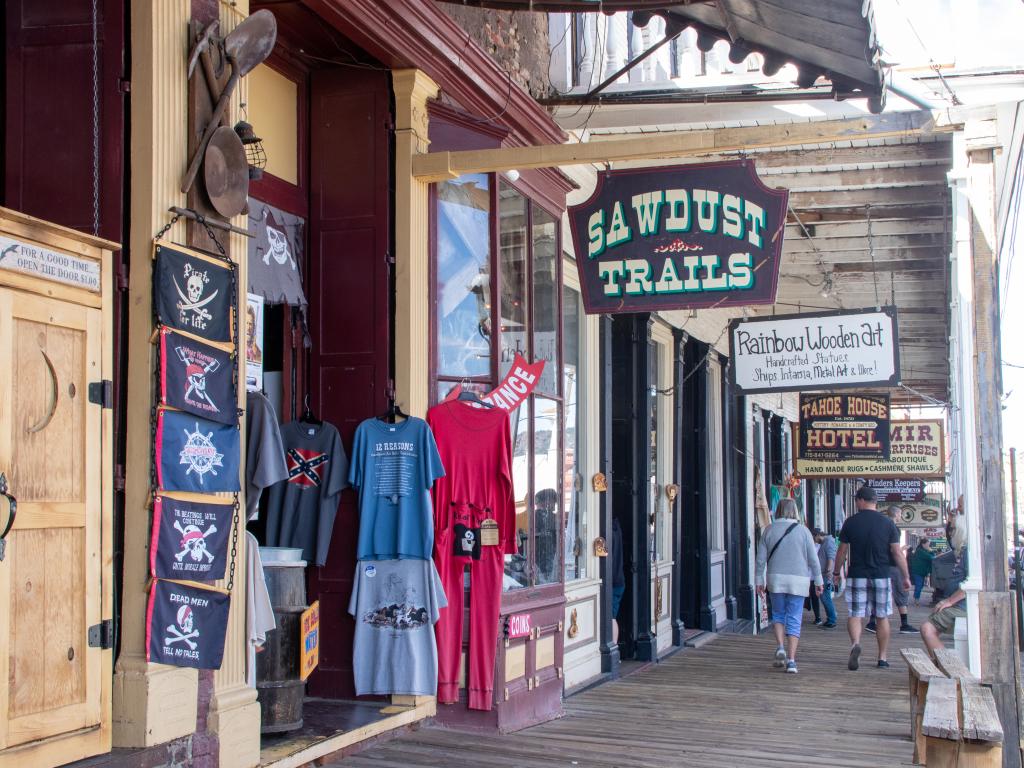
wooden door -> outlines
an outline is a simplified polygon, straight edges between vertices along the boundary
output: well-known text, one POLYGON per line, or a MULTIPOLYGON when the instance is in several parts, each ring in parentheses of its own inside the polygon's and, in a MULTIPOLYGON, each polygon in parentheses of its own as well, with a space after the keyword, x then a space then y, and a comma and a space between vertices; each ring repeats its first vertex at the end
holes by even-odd
POLYGON ((89 627, 101 624, 101 602, 109 567, 102 555, 103 511, 101 483, 102 439, 100 406, 89 403, 88 384, 101 378, 101 310, 0 288, 0 470, 7 475, 11 494, 18 499, 17 515, 0 568, 0 766, 56 765, 109 749, 109 679, 103 680, 111 651, 89 646, 89 627))
MULTIPOLYGON (((309 259, 307 286, 311 346, 308 385, 317 415, 338 427, 346 450, 350 450, 356 425, 387 408, 386 385, 389 375, 389 225, 390 92, 386 72, 345 69, 315 71, 311 77, 309 259)), ((321 663, 307 685, 310 695, 334 698, 353 697, 352 650, 354 624, 347 612, 355 571, 358 516, 355 494, 350 490, 342 493, 326 567, 310 569, 308 600, 321 600, 321 663)))

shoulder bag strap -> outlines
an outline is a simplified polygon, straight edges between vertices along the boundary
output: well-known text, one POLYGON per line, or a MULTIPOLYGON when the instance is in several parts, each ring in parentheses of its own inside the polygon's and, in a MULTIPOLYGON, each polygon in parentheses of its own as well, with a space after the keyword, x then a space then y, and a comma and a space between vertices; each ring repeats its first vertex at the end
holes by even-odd
POLYGON ((772 557, 782 542, 800 523, 795 521, 787 529, 773 546, 769 554, 766 564, 769 563, 772 557))

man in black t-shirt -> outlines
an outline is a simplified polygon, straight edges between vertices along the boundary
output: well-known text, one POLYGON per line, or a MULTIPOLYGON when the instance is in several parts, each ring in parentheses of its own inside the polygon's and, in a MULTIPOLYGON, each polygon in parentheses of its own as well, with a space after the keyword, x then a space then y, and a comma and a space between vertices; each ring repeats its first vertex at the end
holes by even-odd
POLYGON ((906 562, 899 544, 899 532, 894 522, 877 511, 875 491, 866 485, 858 490, 855 497, 857 513, 846 520, 839 535, 840 543, 835 562, 835 577, 840 576, 840 570, 848 555, 850 560, 847 576, 846 600, 849 611, 847 626, 851 642, 848 669, 855 670, 859 669, 860 641, 864 618, 873 614, 876 618, 878 649, 878 668, 888 668, 887 651, 890 634, 888 617, 892 610, 890 575, 890 563, 898 568, 904 589, 910 589, 910 580, 906 562))

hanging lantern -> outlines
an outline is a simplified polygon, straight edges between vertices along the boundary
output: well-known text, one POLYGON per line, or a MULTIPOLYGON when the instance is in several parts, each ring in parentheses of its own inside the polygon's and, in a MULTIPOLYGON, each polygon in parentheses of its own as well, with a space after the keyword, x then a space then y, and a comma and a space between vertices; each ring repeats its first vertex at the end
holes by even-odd
POLYGON ((246 121, 241 120, 233 127, 245 148, 247 161, 249 168, 249 180, 257 180, 262 178, 267 159, 261 140, 255 133, 252 125, 246 121))

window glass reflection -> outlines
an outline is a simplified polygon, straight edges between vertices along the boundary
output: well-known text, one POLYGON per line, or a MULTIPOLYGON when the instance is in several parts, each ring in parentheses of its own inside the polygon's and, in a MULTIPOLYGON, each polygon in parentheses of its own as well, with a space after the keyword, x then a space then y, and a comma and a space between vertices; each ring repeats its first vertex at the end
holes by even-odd
POLYGON ((485 174, 474 174, 437 184, 437 278, 438 374, 452 376, 485 376, 490 374, 491 333, 490 262, 489 218, 490 212, 489 177, 485 174))
POLYGON ((582 415, 580 411, 580 378, 582 370, 580 355, 583 316, 579 292, 565 287, 563 295, 563 390, 565 414, 564 447, 563 498, 566 518, 564 543, 565 581, 585 578, 587 574, 587 522, 584 504, 585 496, 581 491, 583 479, 581 474, 579 448, 582 443, 582 415))
POLYGON ((558 395, 558 345, 559 311, 558 301, 560 290, 557 267, 560 249, 557 236, 558 232, 555 219, 540 207, 534 205, 532 234, 533 246, 533 296, 534 300, 533 355, 534 362, 542 359, 548 361, 537 384, 537 391, 558 395))
POLYGON ((501 333, 500 340, 499 375, 502 379, 509 371, 517 353, 529 359, 528 342, 527 283, 527 211, 525 198, 512 188, 502 184, 499 195, 499 227, 500 313, 501 333))
POLYGON ((505 556, 505 570, 503 584, 504 592, 529 586, 531 582, 529 565, 532 554, 530 515, 530 488, 529 465, 530 452, 529 433, 529 422, 531 405, 528 401, 510 414, 513 443, 512 476, 516 518, 518 554, 505 556))
POLYGON ((536 584, 547 584, 560 581, 562 567, 560 552, 561 465, 558 434, 561 420, 559 402, 537 396, 534 400, 534 527, 536 584))

